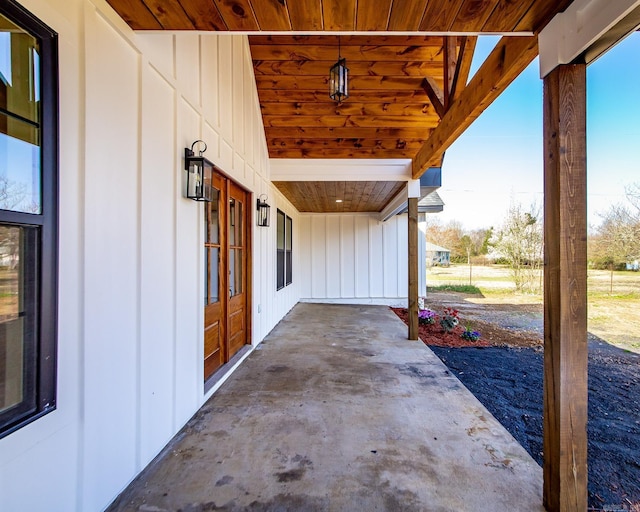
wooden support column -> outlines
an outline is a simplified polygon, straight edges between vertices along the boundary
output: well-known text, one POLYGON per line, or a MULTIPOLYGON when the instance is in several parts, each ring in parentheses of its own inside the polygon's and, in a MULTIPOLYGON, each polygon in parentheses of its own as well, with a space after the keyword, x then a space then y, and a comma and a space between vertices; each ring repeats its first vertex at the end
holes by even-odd
POLYGON ((418 197, 408 197, 408 292, 409 340, 418 340, 418 247, 418 197))
POLYGON ((544 229, 545 255, 544 282, 544 506, 551 512, 587 511, 587 402, 588 398, 587 359, 586 241, 587 237, 586 206, 586 66, 582 64, 560 65, 544 79, 544 229))

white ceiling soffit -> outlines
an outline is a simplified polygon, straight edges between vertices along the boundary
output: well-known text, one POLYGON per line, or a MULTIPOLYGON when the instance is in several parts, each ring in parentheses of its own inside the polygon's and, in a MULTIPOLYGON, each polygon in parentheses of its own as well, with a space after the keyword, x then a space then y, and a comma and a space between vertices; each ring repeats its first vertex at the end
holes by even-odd
MULTIPOLYGON (((576 0, 562 13, 557 14, 541 32, 538 37, 540 61, 540 75, 542 79, 560 64, 568 64, 572 62, 590 48, 597 47, 596 43, 601 40, 616 27, 622 28, 629 24, 622 21, 628 17, 637 18, 637 10, 640 6, 640 0, 576 0)), ((628 32, 616 36, 616 40, 597 53, 596 57, 635 28, 636 24, 628 32)))
POLYGON ((408 181, 412 179, 412 159, 270 159, 270 181, 408 181))

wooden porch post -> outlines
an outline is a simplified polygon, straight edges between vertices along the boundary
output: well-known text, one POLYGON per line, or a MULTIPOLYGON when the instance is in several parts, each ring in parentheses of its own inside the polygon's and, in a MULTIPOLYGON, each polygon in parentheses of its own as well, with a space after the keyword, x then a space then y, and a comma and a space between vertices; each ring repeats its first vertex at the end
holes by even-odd
POLYGON ((586 239, 587 235, 586 208, 586 67, 583 63, 557 66, 544 80, 544 239, 545 245, 544 298, 544 504, 549 512, 587 511, 587 402, 588 398, 587 363, 586 239))
POLYGON ((418 340, 418 239, 418 197, 408 197, 408 302, 409 328, 408 340, 418 340))

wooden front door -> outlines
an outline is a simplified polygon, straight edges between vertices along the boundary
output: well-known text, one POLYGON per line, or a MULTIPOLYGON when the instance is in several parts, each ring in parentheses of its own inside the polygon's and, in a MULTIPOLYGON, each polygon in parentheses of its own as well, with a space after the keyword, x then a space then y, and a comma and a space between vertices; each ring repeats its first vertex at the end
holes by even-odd
POLYGON ((216 173, 213 179, 213 200, 206 205, 205 251, 205 280, 204 375, 206 381, 218 368, 229 361, 249 340, 248 316, 249 312, 248 305, 249 297, 248 288, 249 228, 247 211, 249 207, 249 194, 230 180, 216 173))

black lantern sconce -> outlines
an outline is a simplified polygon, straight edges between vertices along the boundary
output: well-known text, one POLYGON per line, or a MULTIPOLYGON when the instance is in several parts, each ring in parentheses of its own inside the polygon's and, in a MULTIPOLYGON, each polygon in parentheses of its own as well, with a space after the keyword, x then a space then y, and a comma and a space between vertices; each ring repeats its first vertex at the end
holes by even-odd
POLYGON ((203 154, 207 149, 207 145, 201 140, 197 140, 192 144, 191 149, 185 148, 185 169, 187 172, 187 180, 186 197, 198 201, 204 201, 208 202, 212 201, 212 176, 214 164, 204 157, 203 154), (195 156, 194 147, 199 143, 204 144, 204 149, 199 152, 198 156, 195 156))
POLYGON ((257 219, 257 225, 261 227, 269 227, 270 217, 270 205, 266 203, 267 197, 264 193, 258 197, 257 202, 257 207, 256 211, 257 219), (264 201, 260 200, 264 197, 264 201))
POLYGON ((348 74, 349 70, 346 66, 346 59, 340 57, 340 36, 338 36, 338 46, 339 44, 338 61, 330 68, 329 85, 330 90, 329 94, 330 98, 336 101, 340 104, 341 102, 349 97, 348 90, 348 74))

